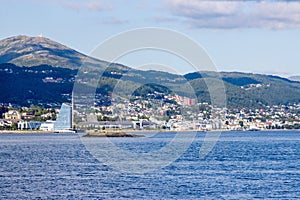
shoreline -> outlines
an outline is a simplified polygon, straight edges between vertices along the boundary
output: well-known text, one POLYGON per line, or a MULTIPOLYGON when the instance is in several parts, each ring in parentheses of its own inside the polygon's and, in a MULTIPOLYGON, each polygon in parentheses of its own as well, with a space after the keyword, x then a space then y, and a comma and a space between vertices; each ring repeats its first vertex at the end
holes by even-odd
MULTIPOLYGON (((134 133, 142 133, 165 132, 204 132, 202 133, 209 132, 235 132, 239 131, 246 132, 257 132, 282 131, 300 131, 300 129, 269 129, 253 131, 254 130, 221 130, 223 129, 217 130, 206 131, 192 130, 137 130, 131 129, 133 130, 126 129, 128 130, 122 130, 122 129, 117 131, 113 130, 107 132, 115 132, 134 133)), ((3 134, 57 134, 55 131, 51 131, 33 130, 0 130, 0 135, 3 134)), ((84 133, 88 134, 89 130, 78 130, 79 133, 84 133)), ((77 133, 70 133, 73 134, 79 134, 77 133)), ((66 134, 62 132, 63 133, 58 133, 61 134, 66 134)))
POLYGON ((32 130, 0 130, 0 134, 42 134, 55 133, 52 131, 48 131, 32 130))

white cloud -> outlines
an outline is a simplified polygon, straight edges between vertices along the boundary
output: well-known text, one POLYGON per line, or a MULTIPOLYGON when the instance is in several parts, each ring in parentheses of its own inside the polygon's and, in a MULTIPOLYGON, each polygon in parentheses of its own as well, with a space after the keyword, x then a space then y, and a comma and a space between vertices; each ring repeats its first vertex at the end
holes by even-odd
POLYGON ((238 6, 240 3, 238 2, 224 1, 207 1, 187 0, 167 0, 166 2, 172 13, 183 16, 194 18, 200 17, 205 16, 203 17, 216 16, 223 16, 230 15, 234 14, 237 10, 238 6))
POLYGON ((300 2, 294 1, 243 1, 233 0, 229 1, 219 0, 164 0, 166 8, 175 16, 187 23, 194 27, 201 28, 214 28, 218 29, 231 28, 260 28, 275 29, 296 28, 300 28, 300 2))
POLYGON ((274 3, 266 2, 261 2, 256 5, 256 8, 254 12, 253 12, 256 17, 258 21, 260 21, 261 25, 265 25, 268 28, 280 29, 283 28, 299 28, 300 26, 300 3, 298 2, 278 2, 274 3))
POLYGON ((107 1, 103 0, 92 0, 88 1, 76 1, 70 2, 71 1, 63 2, 64 7, 74 10, 78 11, 85 10, 90 11, 94 11, 99 12, 97 11, 111 10, 112 8, 112 7, 107 1))

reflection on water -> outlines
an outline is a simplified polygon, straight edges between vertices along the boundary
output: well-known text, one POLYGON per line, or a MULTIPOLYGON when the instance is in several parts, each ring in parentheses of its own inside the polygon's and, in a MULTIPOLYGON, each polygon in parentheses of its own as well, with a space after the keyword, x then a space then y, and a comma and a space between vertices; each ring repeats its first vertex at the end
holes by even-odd
MULTIPOLYGON (((113 170, 109 167, 95 159, 87 150, 77 135, 12 135, 4 134, 0 135, 0 199, 33 199, 37 198, 64 199, 185 199, 207 198, 226 199, 268 198, 285 199, 298 198, 300 194, 300 132, 295 131, 277 132, 228 132, 222 133, 221 137, 214 149, 203 159, 199 159, 199 152, 205 133, 198 133, 196 138, 188 150, 172 164, 155 172, 142 175, 133 175, 123 174, 113 170)), ((173 137, 172 133, 162 133, 152 137, 138 138, 110 138, 111 142, 128 152, 140 153, 154 151, 166 145, 173 137)))

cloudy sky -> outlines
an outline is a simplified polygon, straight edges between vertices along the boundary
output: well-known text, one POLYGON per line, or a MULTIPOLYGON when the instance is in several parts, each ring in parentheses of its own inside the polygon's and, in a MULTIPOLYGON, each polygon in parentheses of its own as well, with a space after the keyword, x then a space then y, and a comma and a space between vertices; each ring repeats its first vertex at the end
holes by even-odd
MULTIPOLYGON (((0 0, 0 39, 16 35, 23 35, 36 36, 42 33, 44 36, 64 44, 81 52, 88 54, 100 43, 106 39, 121 32, 135 28, 156 27, 171 29, 187 35, 198 43, 205 49, 220 71, 238 71, 274 74, 285 76, 300 75, 300 2, 291 0, 271 0, 267 1, 253 0, 244 1, 236 0, 154 0, 150 1, 130 0, 75 0, 71 1, 63 0, 26 0, 22 1, 16 0, 0 0)), ((160 62, 163 56, 154 55, 150 60, 142 61, 140 55, 136 61, 134 56, 123 60, 124 63, 132 66, 139 65, 143 62, 160 62)), ((193 71, 182 63, 175 61, 171 64, 177 65, 176 71, 183 73, 193 71)))

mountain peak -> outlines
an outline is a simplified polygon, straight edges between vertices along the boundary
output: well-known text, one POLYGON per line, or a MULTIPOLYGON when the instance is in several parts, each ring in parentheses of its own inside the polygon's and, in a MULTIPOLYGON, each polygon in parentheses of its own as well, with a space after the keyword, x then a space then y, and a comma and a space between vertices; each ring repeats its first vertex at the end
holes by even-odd
POLYGON ((6 42, 11 44, 14 43, 28 43, 45 44, 58 44, 56 45, 67 47, 65 46, 46 37, 45 37, 41 34, 37 36, 34 36, 20 35, 9 37, 0 41, 1 43, 1 44, 6 42))
POLYGON ((24 35, 19 35, 4 39, 0 41, 0 63, 11 63, 15 64, 19 66, 32 66, 45 64, 50 65, 57 67, 76 68, 80 67, 83 61, 87 56, 72 49, 66 46, 52 40, 48 38, 41 36, 32 37, 24 35))

